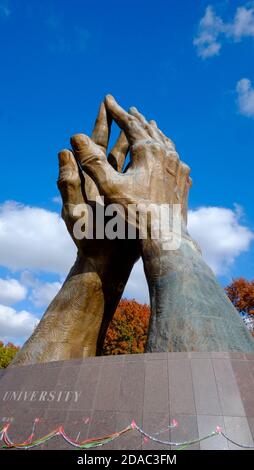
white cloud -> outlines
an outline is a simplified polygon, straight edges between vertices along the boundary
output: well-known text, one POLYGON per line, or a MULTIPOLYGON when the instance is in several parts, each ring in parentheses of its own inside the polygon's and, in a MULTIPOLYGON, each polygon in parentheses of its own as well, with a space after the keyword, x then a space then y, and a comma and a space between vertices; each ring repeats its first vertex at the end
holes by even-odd
POLYGON ((197 48, 197 52, 200 57, 205 58, 210 57, 214 55, 218 55, 221 47, 221 45, 217 40, 224 28, 224 25, 222 19, 216 15, 212 6, 208 6, 203 17, 201 19, 199 24, 198 35, 194 40, 194 44, 197 48))
POLYGON ((236 10, 233 20, 228 22, 223 21, 223 19, 215 13, 214 9, 211 5, 207 6, 204 16, 201 18, 198 29, 198 33, 193 42, 197 49, 198 55, 204 59, 214 56, 219 54, 223 39, 227 38, 236 42, 240 41, 245 37, 254 37, 254 6, 251 4, 245 6, 239 7, 236 10))
POLYGON ((254 239, 254 233, 240 223, 239 217, 240 217, 239 209, 237 206, 234 211, 226 208, 216 207, 201 207, 197 209, 189 211, 189 217, 188 228, 191 235, 200 245, 204 258, 208 264, 214 271, 218 275, 226 273, 228 269, 239 255, 249 249, 251 241, 254 239))
POLYGON ((19 312, 12 308, 4 305, 0 305, 0 324, 1 340, 6 341, 21 342, 25 340, 30 336, 33 331, 39 320, 39 319, 30 313, 24 310, 19 312))
MULTIPOLYGON (((76 250, 63 222, 57 213, 35 207, 23 206, 16 203, 5 203, 0 208, 0 264, 10 269, 22 270, 27 269, 41 271, 49 271, 63 275, 68 271, 74 260, 76 250)), ((231 266, 235 260, 240 254, 248 249, 254 234, 246 227, 240 223, 241 211, 238 206, 233 210, 216 207, 201 207, 189 212, 189 230, 194 239, 200 244, 204 257, 216 274, 223 274, 227 268, 231 266)), ((29 298, 36 307, 47 306, 60 288, 61 282, 46 282, 36 279, 30 273, 23 273, 19 282, 15 280, 7 279, 0 287, 0 301, 6 304, 21 300, 25 294, 25 290, 29 289, 29 298)), ((141 260, 134 267, 123 295, 128 298, 135 298, 141 302, 149 302, 149 296, 141 260)))
MULTIPOLYGON (((190 210, 188 214, 188 229, 190 234, 199 244, 201 248, 203 256, 208 265, 212 268, 216 275, 222 275, 227 273, 227 271, 241 253, 248 250, 251 242, 254 238, 254 234, 246 227, 240 224, 240 218, 243 214, 242 208, 235 204, 235 210, 219 207, 201 207, 195 210, 190 210)), ((130 299, 134 298, 141 303, 149 303, 149 294, 144 273, 142 260, 139 260, 134 267, 124 292, 123 296, 130 299)))
POLYGON ((1 17, 5 19, 9 18, 9 17, 11 13, 9 6, 9 1, 7 0, 1 0, 0 5, 0 17, 1 17))
POLYGON ((124 291, 123 298, 134 299, 141 303, 149 303, 149 294, 146 280, 144 272, 142 260, 139 260, 134 266, 128 282, 124 291))
POLYGON ((27 290, 25 286, 23 286, 20 282, 15 279, 0 279, 0 303, 5 303, 3 304, 11 305, 16 303, 25 299, 27 294, 27 290))
POLYGON ((250 80, 246 78, 243 78, 237 82, 237 88, 236 86, 237 96, 237 102, 240 113, 248 117, 254 117, 254 88, 253 88, 250 80))
POLYGON ((236 41, 240 41, 244 37, 254 37, 254 6, 247 7, 243 6, 237 8, 235 16, 233 22, 226 25, 226 36, 231 37, 236 41))
POLYGON ((12 270, 20 270, 27 269, 65 274, 73 264, 76 254, 75 246, 68 233, 64 223, 58 214, 41 208, 26 206, 12 202, 6 202, 0 206, 0 265, 4 266, 12 270))
POLYGON ((60 289, 62 285, 62 283, 58 281, 53 282, 43 281, 39 279, 34 277, 32 273, 28 271, 24 271, 21 275, 21 280, 22 284, 26 286, 29 290, 29 295, 28 299, 37 307, 48 306, 60 289))
POLYGON ((43 282, 37 281, 37 282, 31 293, 30 299, 36 307, 39 307, 48 306, 60 289, 62 284, 59 282, 43 282))

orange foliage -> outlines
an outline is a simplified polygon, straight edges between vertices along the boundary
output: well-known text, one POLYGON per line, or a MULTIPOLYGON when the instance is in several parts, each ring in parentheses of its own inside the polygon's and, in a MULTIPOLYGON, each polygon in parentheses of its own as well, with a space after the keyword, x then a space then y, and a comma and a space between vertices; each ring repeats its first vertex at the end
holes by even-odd
POLYGON ((254 280, 248 282, 245 278, 240 278, 232 281, 230 285, 225 288, 225 290, 229 298, 239 312, 247 314, 252 315, 254 314, 254 280))
POLYGON ((128 354, 137 353, 143 353, 146 341, 150 315, 150 307, 145 304, 143 305, 133 300, 124 299, 120 301, 113 318, 109 326, 103 348, 103 354, 106 355, 128 354))

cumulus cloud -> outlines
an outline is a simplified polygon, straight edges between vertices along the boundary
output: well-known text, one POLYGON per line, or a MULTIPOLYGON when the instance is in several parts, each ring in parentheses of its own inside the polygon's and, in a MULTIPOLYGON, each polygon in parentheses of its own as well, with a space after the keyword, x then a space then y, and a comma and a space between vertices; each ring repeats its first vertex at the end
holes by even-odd
POLYGON ((34 304, 37 308, 38 307, 48 306, 49 304, 57 294, 61 287, 61 283, 59 282, 40 282, 32 289, 32 293, 30 299, 34 304))
POLYGON ((7 0, 1 0, 0 3, 0 18, 6 19, 10 17, 11 11, 9 5, 9 1, 7 0))
POLYGON ((248 117, 254 117, 254 89, 252 85, 250 80, 246 78, 242 78, 242 79, 238 81, 236 89, 237 93, 237 102, 240 113, 248 117))
POLYGON ((47 307, 56 295, 62 286, 61 282, 57 281, 53 282, 42 281, 35 277, 30 273, 26 271, 21 274, 21 280, 24 285, 29 288, 29 300, 37 307, 47 307))
POLYGON ((252 6, 247 7, 245 6, 237 8, 233 22, 226 25, 226 32, 227 36, 232 37, 236 41, 240 41, 244 37, 254 37, 254 7, 252 3, 252 6))
POLYGON ((221 45, 218 41, 219 36, 223 30, 224 24, 221 18, 215 14, 214 10, 212 6, 208 6, 203 17, 201 19, 199 25, 198 35, 194 40, 194 44, 197 48, 197 54, 203 58, 212 57, 210 56, 218 55, 221 47, 221 45))
POLYGON ((30 313, 24 310, 18 312, 11 307, 4 305, 0 305, 0 324, 1 340, 6 341, 21 342, 27 339, 31 334, 38 323, 39 319, 30 313))
POLYGON ((20 270, 27 269, 65 274, 70 268, 76 256, 76 250, 73 242, 70 237, 62 220, 58 214, 41 208, 26 206, 13 202, 6 202, 0 206, 0 265, 4 266, 12 270, 20 270))
POLYGON ((240 223, 240 214, 238 206, 234 210, 218 207, 201 207, 197 209, 189 211, 189 217, 188 228, 191 235, 200 245, 205 260, 218 276, 226 273, 228 269, 239 255, 249 249, 250 244, 254 237, 254 233, 240 223))
POLYGON ((27 294, 27 290, 26 287, 21 284, 18 280, 14 279, 0 279, 0 303, 3 303, 7 305, 11 305, 16 303, 25 299, 27 294))
POLYGON ((254 8, 253 4, 247 4, 246 6, 238 7, 232 20, 232 21, 225 22, 221 17, 216 14, 214 8, 210 5, 206 8, 204 16, 200 20, 197 34, 193 42, 197 49, 197 53, 201 58, 205 59, 219 54, 223 40, 228 39, 235 42, 239 42, 245 37, 254 37, 254 8))
MULTIPOLYGON (((57 213, 44 210, 40 208, 20 205, 16 203, 5 203, 0 208, 0 264, 13 270, 32 270, 53 272, 64 276, 74 261, 75 255, 75 247, 67 232, 64 224, 57 213)), ((204 257, 216 274, 223 274, 234 262, 241 253, 249 249, 253 234, 250 230, 241 223, 239 207, 233 210, 221 207, 201 207, 195 210, 189 211, 189 230, 194 239, 200 244, 204 257)), ((27 297, 37 307, 47 306, 61 287, 61 283, 57 280, 53 282, 42 281, 33 277, 30 273, 22 273, 20 281, 12 279, 0 280, 0 302, 7 305, 23 299, 28 291, 27 297)), ((149 296, 143 269, 142 261, 138 261, 134 268, 123 295, 128 298, 134 298, 141 302, 149 302, 149 296)))

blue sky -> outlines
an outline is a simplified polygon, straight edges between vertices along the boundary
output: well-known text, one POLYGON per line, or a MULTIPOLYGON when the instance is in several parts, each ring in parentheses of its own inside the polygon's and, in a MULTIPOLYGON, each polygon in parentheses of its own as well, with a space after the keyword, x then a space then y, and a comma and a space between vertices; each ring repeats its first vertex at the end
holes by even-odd
MULTIPOLYGON (((57 151, 69 145, 69 138, 73 133, 91 131, 99 103, 107 93, 113 94, 125 108, 135 104, 149 119, 155 119, 163 131, 175 141, 181 159, 191 166, 193 182, 190 198, 192 232, 199 240, 208 261, 224 284, 233 277, 242 276, 253 278, 254 258, 252 239, 254 227, 253 190, 254 151, 254 72, 253 65, 254 43, 254 2, 234 1, 129 0, 126 4, 118 1, 58 0, 0 0, 1 97, 0 102, 1 169, 1 206, 0 231, 4 224, 12 229, 11 237, 0 236, 0 333, 18 342, 27 336, 34 317, 39 318, 45 309, 47 302, 60 285, 75 253, 73 249, 63 262, 59 253, 71 244, 58 218, 61 207, 56 201, 57 151), (23 233, 15 232, 15 223, 35 237, 35 249, 31 251, 23 233), (63 238, 58 249, 55 235, 61 234, 63 238), (12 281, 9 299, 3 294, 12 281), (25 328, 19 330, 17 325, 25 324, 25 328), (6 205, 6 201, 14 201, 22 206, 13 203, 6 205)), ((132 278, 127 295, 131 297, 142 290, 136 287, 142 284, 140 266, 132 278)), ((147 300, 145 292, 138 300, 147 300)))

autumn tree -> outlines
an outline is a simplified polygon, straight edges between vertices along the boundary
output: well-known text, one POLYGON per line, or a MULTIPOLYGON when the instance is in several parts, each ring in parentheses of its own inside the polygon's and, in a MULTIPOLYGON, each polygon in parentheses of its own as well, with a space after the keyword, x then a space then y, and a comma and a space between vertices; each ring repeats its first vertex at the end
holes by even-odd
POLYGON ((134 300, 124 299, 120 301, 110 325, 108 329, 104 344, 103 351, 104 355, 130 354, 133 353, 143 353, 146 341, 150 315, 150 307, 145 304, 140 304, 134 300))
MULTIPOLYGON (((120 301, 113 318, 109 326, 105 340, 103 350, 103 355, 129 354, 134 353, 143 353, 146 341, 150 315, 150 308, 148 305, 139 303, 134 300, 124 299, 120 301)), ((0 343, 0 368, 6 368, 10 363, 20 348, 11 343, 4 344, 1 340, 0 343)))
POLYGON ((4 344, 1 340, 0 342, 0 368, 5 368, 8 366, 15 356, 17 352, 20 348, 12 343, 10 342, 5 345, 4 344))
POLYGON ((230 285, 225 288, 226 293, 233 304, 238 311, 243 314, 254 315, 254 280, 248 282, 245 278, 240 278, 232 281, 230 285))

